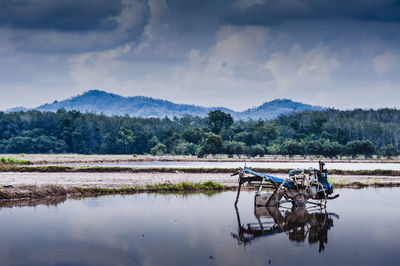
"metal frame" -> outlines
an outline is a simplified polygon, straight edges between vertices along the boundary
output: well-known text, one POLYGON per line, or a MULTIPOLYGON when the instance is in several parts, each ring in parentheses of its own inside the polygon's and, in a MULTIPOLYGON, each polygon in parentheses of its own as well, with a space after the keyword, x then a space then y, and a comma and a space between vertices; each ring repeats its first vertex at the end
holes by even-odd
POLYGON ((337 198, 339 194, 332 197, 328 196, 333 193, 333 188, 327 178, 327 171, 324 167, 324 162, 319 161, 319 170, 312 168, 303 170, 297 169, 290 171, 288 178, 281 178, 266 174, 257 172, 246 166, 233 175, 239 175, 239 185, 236 196, 235 205, 236 206, 238 202, 242 185, 246 183, 251 184, 255 182, 259 182, 257 191, 255 195, 255 205, 263 205, 279 207, 280 204, 286 202, 292 202, 295 207, 304 207, 308 203, 319 206, 326 206, 327 200, 337 198), (275 189, 272 194, 262 195, 262 191, 265 186, 275 189), (286 201, 281 201, 283 196, 286 201))

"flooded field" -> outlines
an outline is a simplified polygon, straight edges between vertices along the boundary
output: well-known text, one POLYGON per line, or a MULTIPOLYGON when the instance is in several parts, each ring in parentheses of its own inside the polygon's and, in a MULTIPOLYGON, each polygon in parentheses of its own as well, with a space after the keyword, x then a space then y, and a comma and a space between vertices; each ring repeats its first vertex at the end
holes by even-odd
MULTIPOLYGON (((230 162, 217 162, 195 161, 144 161, 130 162, 108 163, 68 163, 48 164, 51 165, 57 165, 78 167, 89 166, 118 167, 133 167, 137 168, 139 167, 146 168, 150 167, 171 168, 237 168, 242 167, 246 164, 254 168, 269 168, 288 169, 317 167, 318 162, 248 162, 244 161, 230 162)), ((347 170, 373 170, 377 169, 388 170, 400 170, 400 163, 335 163, 331 162, 329 165, 329 169, 347 170)))
POLYGON ((252 265, 397 265, 400 258, 398 250, 400 243, 400 214, 398 210, 398 198, 400 188, 381 188, 356 190, 347 189, 335 190, 341 195, 338 199, 329 202, 326 211, 317 209, 302 210, 253 208, 253 192, 242 192, 237 210, 233 205, 236 192, 224 192, 216 194, 140 194, 125 196, 109 196, 76 200, 52 201, 50 205, 24 206, 14 206, 4 203, 0 209, 0 265, 252 265))

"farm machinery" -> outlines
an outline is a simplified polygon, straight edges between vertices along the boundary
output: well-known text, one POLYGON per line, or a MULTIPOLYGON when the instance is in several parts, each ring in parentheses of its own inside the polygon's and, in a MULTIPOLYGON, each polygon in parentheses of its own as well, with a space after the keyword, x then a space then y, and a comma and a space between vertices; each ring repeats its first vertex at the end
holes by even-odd
POLYGON ((318 251, 321 252, 324 250, 328 240, 328 232, 333 226, 334 218, 339 219, 338 215, 334 213, 329 213, 315 206, 311 209, 303 208, 296 208, 289 210, 285 210, 270 206, 254 206, 254 215, 257 221, 249 223, 243 224, 242 225, 238 208, 236 207, 236 211, 238 226, 237 233, 231 232, 231 236, 235 239, 239 245, 243 244, 245 247, 258 239, 276 235, 283 233, 288 236, 289 240, 296 243, 304 243, 308 238, 308 243, 311 244, 318 243, 319 247, 318 251))
POLYGON ((255 206, 268 206, 279 207, 281 203, 291 202, 294 207, 305 207, 307 203, 317 205, 322 207, 326 205, 327 200, 334 199, 340 195, 330 196, 333 192, 333 188, 329 182, 327 169, 324 169, 325 162, 319 161, 319 169, 312 168, 306 169, 295 169, 290 171, 287 178, 281 178, 266 174, 257 172, 249 167, 245 167, 231 176, 239 175, 239 185, 235 202, 235 206, 237 205, 239 198, 242 185, 246 183, 258 186, 254 201, 255 206), (273 190, 273 193, 266 193, 262 191, 265 187, 273 190))

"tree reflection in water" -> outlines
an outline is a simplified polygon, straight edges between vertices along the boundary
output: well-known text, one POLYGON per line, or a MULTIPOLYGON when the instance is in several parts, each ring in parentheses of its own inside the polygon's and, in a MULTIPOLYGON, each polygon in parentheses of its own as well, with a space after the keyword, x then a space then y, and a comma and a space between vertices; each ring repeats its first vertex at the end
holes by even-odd
POLYGON ((237 239, 239 245, 243 244, 245 246, 251 243, 254 239, 261 237, 266 237, 277 234, 286 233, 291 241, 300 242, 304 242, 308 237, 308 242, 311 244, 319 242, 319 252, 323 251, 328 240, 328 231, 333 225, 333 217, 339 219, 338 215, 334 213, 329 213, 323 208, 294 208, 290 209, 273 207, 258 207, 254 206, 254 214, 257 222, 244 224, 242 225, 238 208, 235 207, 238 225, 238 234, 231 233, 232 237, 237 239))

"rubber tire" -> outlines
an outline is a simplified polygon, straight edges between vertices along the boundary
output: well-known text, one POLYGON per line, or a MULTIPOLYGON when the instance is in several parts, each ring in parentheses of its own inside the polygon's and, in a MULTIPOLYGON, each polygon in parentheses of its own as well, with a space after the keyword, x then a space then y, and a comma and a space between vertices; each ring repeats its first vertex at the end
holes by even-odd
POLYGON ((307 203, 307 198, 305 194, 303 193, 298 193, 294 198, 293 203, 295 207, 305 207, 307 203))

